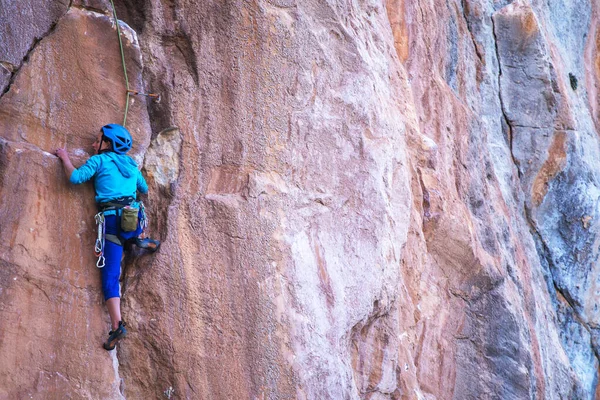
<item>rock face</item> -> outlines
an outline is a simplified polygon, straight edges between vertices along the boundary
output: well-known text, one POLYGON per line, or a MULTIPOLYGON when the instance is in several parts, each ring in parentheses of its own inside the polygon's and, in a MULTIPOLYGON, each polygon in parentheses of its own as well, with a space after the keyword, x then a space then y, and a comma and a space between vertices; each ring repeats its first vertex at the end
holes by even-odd
POLYGON ((0 399, 127 398, 234 399, 594 399, 598 380, 600 332, 598 245, 600 181, 598 119, 600 74, 598 10, 587 1, 405 0, 341 2, 314 0, 116 2, 131 88, 162 95, 159 103, 138 95, 130 98, 127 125, 136 141, 132 154, 149 180, 150 234, 164 241, 160 252, 151 256, 135 249, 123 261, 122 306, 131 333, 112 353, 100 348, 109 326, 93 254, 95 208, 91 186, 74 187, 67 183, 53 149, 66 145, 78 166, 90 155, 92 138, 103 124, 122 121, 127 96, 111 3, 103 0, 63 2, 0 0, 0 353, 0 399))

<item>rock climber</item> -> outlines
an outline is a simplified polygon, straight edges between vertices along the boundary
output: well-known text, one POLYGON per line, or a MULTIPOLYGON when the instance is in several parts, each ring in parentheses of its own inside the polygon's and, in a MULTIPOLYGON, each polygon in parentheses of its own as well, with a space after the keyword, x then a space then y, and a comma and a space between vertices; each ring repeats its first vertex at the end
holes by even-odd
POLYGON ((70 182, 74 184, 81 184, 93 178, 94 186, 96 194, 95 198, 99 212, 96 216, 96 222, 102 225, 103 236, 100 241, 100 253, 103 263, 98 265, 101 269, 102 288, 111 322, 111 329, 103 346, 107 350, 114 349, 118 341, 126 336, 127 331, 121 317, 120 302, 120 289, 121 261, 123 253, 123 244, 128 241, 135 241, 135 245, 153 252, 158 250, 161 242, 148 238, 141 238, 143 227, 143 206, 135 200, 137 191, 143 194, 148 193, 148 186, 135 161, 126 154, 132 147, 132 138, 127 129, 118 124, 109 124, 102 127, 93 145, 96 154, 89 158, 84 165, 76 169, 73 165, 65 148, 58 148, 55 153, 62 161, 65 173, 70 182), (124 226, 127 218, 129 228, 124 226))

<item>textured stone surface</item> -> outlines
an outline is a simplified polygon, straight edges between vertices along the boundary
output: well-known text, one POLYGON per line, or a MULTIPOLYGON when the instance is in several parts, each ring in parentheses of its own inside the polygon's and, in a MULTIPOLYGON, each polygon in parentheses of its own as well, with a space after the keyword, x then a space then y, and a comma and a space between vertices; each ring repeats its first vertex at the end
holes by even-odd
MULTIPOLYGON (((65 144, 71 147, 90 146, 89 141, 106 121, 121 122, 125 98, 124 81, 116 33, 111 19, 98 13, 72 8, 47 38, 39 43, 26 64, 18 70, 11 89, 0 98, 0 128, 5 139, 26 141, 48 151, 65 144)), ((137 147, 147 147, 149 135, 141 115, 145 115, 145 99, 133 98, 130 106, 131 114, 128 118, 137 147)), ((139 75, 141 60, 135 41, 126 40, 135 34, 129 31, 124 37, 125 50, 128 54, 130 79, 132 87, 140 87, 139 75)))
MULTIPOLYGON (((0 350, 4 354, 0 366, 0 398, 12 399, 17 398, 121 398, 117 359, 103 350, 101 344, 108 327, 99 287, 99 277, 91 247, 95 228, 92 216, 94 212, 93 191, 90 186, 68 187, 58 159, 52 154, 57 147, 67 145, 74 160, 79 165, 87 158, 98 128, 108 122, 121 122, 125 97, 120 58, 115 28, 108 18, 98 14, 72 8, 49 35, 36 45, 25 63, 17 70, 11 87, 0 99, 1 172, 0 251, 0 307, 3 321, 0 325, 0 350)), ((130 120, 136 124, 132 131, 137 142, 136 152, 144 152, 150 137, 146 109, 137 102, 130 107, 130 120)), ((128 61, 137 84, 141 65, 139 48, 125 41, 128 61)))
POLYGON ((0 3, 0 35, 0 62, 6 62, 16 65, 20 65, 36 42, 46 36, 51 30, 53 26, 66 11, 69 5, 69 1, 65 0, 40 0, 21 2, 9 0, 2 0, 0 3))
MULTIPOLYGON (((598 98, 598 15, 593 4, 584 0, 543 2, 522 0, 374 1, 178 1, 118 2, 132 87, 161 94, 161 103, 134 98, 128 124, 136 140, 135 157, 142 163, 151 188, 148 204, 151 232, 164 242, 155 256, 136 251, 124 260, 123 312, 131 332, 112 357, 99 348, 106 321, 92 255, 92 190, 66 185, 57 159, 47 153, 66 142, 80 163, 86 156, 83 147, 103 123, 120 119, 124 103, 121 64, 107 1, 77 1, 56 14, 57 25, 24 56, 0 59, 11 71, 0 76, 8 91, 0 98, 0 239, 0 317, 0 349, 9 362, 0 363, 0 398, 33 398, 336 399, 594 399, 598 378, 599 325, 597 248, 599 183, 598 98)), ((32 34, 11 38, 10 47, 31 49, 32 34)))

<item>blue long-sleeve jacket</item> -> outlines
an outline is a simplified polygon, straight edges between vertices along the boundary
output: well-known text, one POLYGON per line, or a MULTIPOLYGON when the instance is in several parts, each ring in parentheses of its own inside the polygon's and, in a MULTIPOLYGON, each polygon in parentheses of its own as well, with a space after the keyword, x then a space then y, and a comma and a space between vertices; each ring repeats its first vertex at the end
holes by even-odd
POLYGON ((147 193, 148 187, 146 182, 138 168, 136 162, 130 157, 126 155, 122 155, 112 152, 108 152, 92 156, 84 165, 79 168, 74 170, 70 178, 70 182, 76 184, 80 184, 94 178, 94 185, 96 193, 95 199, 97 203, 102 203, 128 196, 136 197, 136 189, 142 193, 147 193))

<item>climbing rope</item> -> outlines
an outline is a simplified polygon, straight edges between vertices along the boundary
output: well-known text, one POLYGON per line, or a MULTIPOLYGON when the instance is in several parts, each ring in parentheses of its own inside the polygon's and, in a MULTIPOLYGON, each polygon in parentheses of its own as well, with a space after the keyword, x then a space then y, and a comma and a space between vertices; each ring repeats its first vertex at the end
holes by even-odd
POLYGON ((145 96, 151 98, 156 102, 160 102, 161 98, 160 94, 152 93, 144 93, 134 90, 130 89, 123 47, 120 29, 119 22, 113 0, 110 0, 112 6, 113 14, 117 30, 118 37, 122 63, 124 74, 126 86, 126 102, 123 121, 122 127, 126 127, 128 112, 130 96, 133 95, 140 95, 145 96))
POLYGON ((118 35, 120 51, 124 74, 126 86, 126 102, 124 114, 123 125, 126 128, 126 124, 129 104, 129 100, 131 92, 129 87, 129 83, 126 66, 124 53, 119 24, 119 22, 113 0, 110 0, 111 2, 114 17, 118 35))

